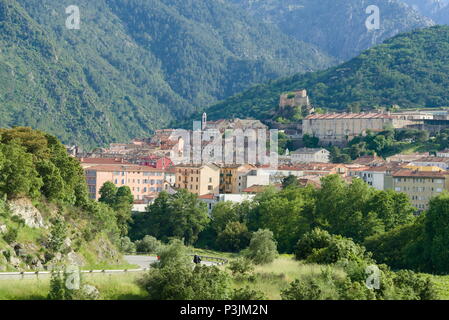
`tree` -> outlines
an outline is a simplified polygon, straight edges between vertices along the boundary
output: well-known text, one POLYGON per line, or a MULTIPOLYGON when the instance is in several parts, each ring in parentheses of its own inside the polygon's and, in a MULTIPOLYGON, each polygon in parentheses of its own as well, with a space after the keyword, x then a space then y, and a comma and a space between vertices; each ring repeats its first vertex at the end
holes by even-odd
POLYGON ((141 240, 136 241, 135 243, 137 252, 142 253, 155 253, 159 251, 162 246, 162 243, 154 237, 147 235, 141 240))
POLYGON ((286 187, 292 186, 294 187, 299 185, 297 177, 293 175, 289 175, 289 176, 284 178, 282 181, 282 187, 284 188, 288 188, 286 187))
POLYGON ((116 196, 117 192, 117 188, 112 182, 108 181, 103 184, 99 191, 100 197, 98 201, 109 205, 112 207, 115 203, 116 196))
POLYGON ((148 212, 145 218, 146 234, 151 235, 159 239, 166 240, 171 237, 175 237, 179 239, 185 239, 186 243, 190 245, 194 243, 198 238, 199 233, 206 227, 210 220, 208 216, 206 204, 199 200, 196 195, 191 193, 186 190, 179 190, 176 194, 170 195, 165 192, 161 192, 158 198, 148 208, 148 212))
POLYGON ((449 249, 448 251, 449 243, 449 193, 445 192, 437 197, 430 200, 429 209, 425 217, 424 232, 424 245, 428 258, 428 267, 429 271, 439 273, 445 273, 449 272, 449 249))
POLYGON ((0 193, 5 194, 10 198, 18 196, 28 196, 35 199, 39 194, 39 191, 43 184, 42 180, 35 168, 32 155, 26 152, 26 149, 18 144, 13 143, 11 144, 0 144, 0 151, 4 158, 3 164, 3 168, 0 172, 0 193))
POLYGON ((224 230, 219 233, 216 241, 218 248, 222 251, 237 252, 247 247, 249 243, 251 238, 251 234, 245 224, 238 222, 231 222, 226 225, 224 230))
POLYGON ((252 235, 249 247, 243 251, 243 255, 250 259, 256 264, 265 264, 270 263, 274 261, 278 254, 277 249, 277 245, 273 238, 273 233, 269 230, 260 229, 252 235))
POLYGON ((303 260, 310 256, 315 251, 327 247, 330 243, 333 237, 326 231, 322 230, 318 228, 314 228, 311 232, 306 233, 298 242, 295 249, 295 258, 298 260, 303 260))

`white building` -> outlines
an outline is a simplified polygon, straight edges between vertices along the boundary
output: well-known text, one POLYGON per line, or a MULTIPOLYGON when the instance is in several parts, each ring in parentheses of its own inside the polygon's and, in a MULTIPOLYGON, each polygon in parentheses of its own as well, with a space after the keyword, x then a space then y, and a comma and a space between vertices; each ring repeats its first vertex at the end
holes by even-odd
POLYGON ((291 159, 292 163, 329 163, 330 161, 330 153, 328 150, 321 148, 301 148, 291 153, 291 159))
POLYGON ((371 168, 356 172, 356 176, 357 176, 363 180, 368 184, 378 190, 384 190, 386 189, 385 184, 385 177, 387 173, 387 168, 385 167, 373 167, 371 168))
POLYGON ((413 166, 424 167, 434 167, 432 166, 438 167, 444 170, 448 170, 449 168, 449 158, 447 157, 427 157, 414 161, 409 164, 413 166))
POLYGON ((251 201, 254 199, 255 195, 251 194, 221 194, 217 195, 209 194, 207 195, 199 196, 200 200, 206 203, 208 210, 208 214, 210 215, 213 209, 217 203, 229 201, 233 203, 241 203, 245 201, 251 201))

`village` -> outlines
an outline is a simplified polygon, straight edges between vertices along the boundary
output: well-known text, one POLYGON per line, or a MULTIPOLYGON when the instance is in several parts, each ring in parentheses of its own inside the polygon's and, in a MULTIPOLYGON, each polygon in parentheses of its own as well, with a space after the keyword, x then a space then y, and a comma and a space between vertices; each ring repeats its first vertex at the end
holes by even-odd
MULTIPOLYGON (((316 114, 304 89, 280 96, 280 110, 285 112, 286 108, 300 108, 301 112, 308 113, 302 121, 272 126, 300 145, 304 135, 317 137, 323 147, 313 148, 300 147, 292 151, 286 150, 285 154, 279 155, 275 166, 257 161, 248 161, 252 146, 246 139, 244 144, 234 150, 232 161, 201 161, 193 162, 191 157, 182 158, 178 156, 193 150, 185 147, 192 143, 176 134, 176 129, 160 129, 149 139, 135 139, 128 143, 111 143, 109 148, 98 148, 91 152, 81 152, 75 147, 68 147, 69 153, 78 158, 84 170, 91 198, 99 200, 102 185, 108 181, 118 186, 129 186, 134 198, 134 211, 142 211, 157 198, 162 190, 173 194, 179 189, 185 189, 195 194, 208 205, 209 214, 216 204, 224 201, 239 202, 250 200, 270 186, 281 189, 284 179, 293 175, 300 186, 311 185, 320 189, 320 178, 335 173, 348 182, 354 179, 361 179, 377 190, 390 190, 406 193, 418 212, 426 210, 430 199, 449 189, 449 149, 433 154, 427 152, 407 154, 399 154, 385 158, 373 155, 359 157, 350 163, 331 163, 330 152, 324 147, 331 145, 343 146, 356 137, 364 134, 368 131, 381 131, 387 127, 400 128, 420 128, 425 130, 436 131, 449 126, 447 112, 423 111, 400 112, 338 113, 316 114), (242 155, 241 161, 236 161, 238 155, 242 155)), ((250 131, 268 131, 270 127, 258 120, 227 119, 209 121, 204 113, 201 121, 196 123, 196 130, 203 134, 213 129, 221 135, 230 130, 250 131)), ((201 147, 204 152, 211 142, 203 138, 201 147)))

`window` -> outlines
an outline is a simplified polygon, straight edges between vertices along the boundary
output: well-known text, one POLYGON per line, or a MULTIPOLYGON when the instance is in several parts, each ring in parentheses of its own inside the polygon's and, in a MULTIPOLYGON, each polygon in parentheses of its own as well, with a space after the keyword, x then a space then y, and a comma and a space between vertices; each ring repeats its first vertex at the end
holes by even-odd
POLYGON ((211 190, 213 190, 213 186, 211 185, 209 185, 208 188, 209 192, 211 190))
POLYGON ((212 183, 212 178, 210 176, 209 181, 209 183, 212 183))

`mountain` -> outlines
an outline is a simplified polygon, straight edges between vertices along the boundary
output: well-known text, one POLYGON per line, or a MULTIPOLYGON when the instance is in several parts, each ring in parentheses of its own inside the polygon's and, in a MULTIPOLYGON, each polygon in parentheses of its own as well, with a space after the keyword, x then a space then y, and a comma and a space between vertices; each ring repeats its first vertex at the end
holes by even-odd
POLYGON ((408 5, 421 14, 432 19, 437 23, 442 24, 449 24, 449 0, 400 0, 408 5))
POLYGON ((259 19, 277 26, 286 34, 299 40, 314 44, 329 54, 344 61, 356 56, 361 52, 399 33, 413 30, 417 28, 428 27, 434 25, 433 21, 421 15, 410 7, 395 0, 261 0, 229 0, 238 5, 259 19), (370 15, 365 12, 370 5, 378 6, 380 11, 380 30, 368 30, 364 23, 370 15))
POLYGON ((259 83, 282 76, 326 68, 336 62, 313 45, 288 37, 275 27, 258 21, 238 8, 219 0, 202 1, 186 0, 77 0, 81 19, 80 30, 66 29, 66 9, 73 1, 44 0, 37 2, 29 0, 0 0, 0 127, 27 125, 56 134, 65 143, 76 143, 88 147, 115 141, 124 141, 137 136, 147 136, 151 131, 177 119, 181 119, 201 105, 211 104, 259 83))
MULTIPOLYGON (((357 57, 345 63, 327 70, 298 75, 256 86, 210 107, 206 111, 210 119, 230 117, 254 117, 260 119, 269 118, 278 105, 280 94, 294 90, 304 88, 308 90, 313 104, 317 107, 338 110, 345 110, 350 104, 358 103, 364 110, 378 106, 389 106, 396 104, 402 107, 432 107, 449 106, 449 26, 435 26, 430 28, 422 29, 398 35, 373 48, 366 51, 357 57)), ((195 114, 194 118, 199 119, 199 114, 195 114)))

